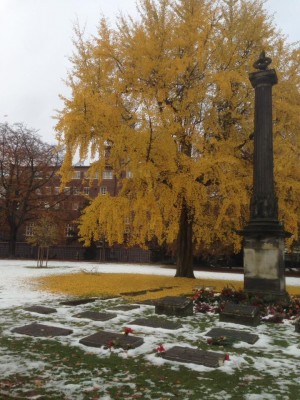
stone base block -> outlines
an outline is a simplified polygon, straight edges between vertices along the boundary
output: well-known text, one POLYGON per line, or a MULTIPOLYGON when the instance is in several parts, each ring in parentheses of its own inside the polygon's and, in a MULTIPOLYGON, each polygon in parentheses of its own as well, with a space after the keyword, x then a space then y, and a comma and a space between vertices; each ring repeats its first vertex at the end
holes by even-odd
POLYGON ((220 314, 219 320, 223 322, 228 322, 233 323, 250 326, 256 326, 260 324, 260 316, 258 308, 253 306, 242 305, 231 303, 226 303, 224 310, 220 314))
POLYGON ((193 302, 191 299, 184 297, 167 296, 156 301, 155 304, 155 314, 162 314, 182 317, 189 316, 193 315, 193 302))
POLYGON ((285 294, 284 258, 284 237, 267 237, 261 238, 245 237, 244 242, 244 287, 246 291, 253 292, 261 292, 265 294, 270 294, 277 295, 285 294))

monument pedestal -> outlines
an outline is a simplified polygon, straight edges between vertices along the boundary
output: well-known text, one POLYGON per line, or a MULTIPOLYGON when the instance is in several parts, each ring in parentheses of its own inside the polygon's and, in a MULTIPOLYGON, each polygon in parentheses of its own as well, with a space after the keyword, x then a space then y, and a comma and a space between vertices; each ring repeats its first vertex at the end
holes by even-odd
POLYGON ((269 236, 263 238, 247 237, 244 238, 244 287, 247 292, 259 292, 272 295, 286 295, 284 268, 284 238, 282 237, 269 236))

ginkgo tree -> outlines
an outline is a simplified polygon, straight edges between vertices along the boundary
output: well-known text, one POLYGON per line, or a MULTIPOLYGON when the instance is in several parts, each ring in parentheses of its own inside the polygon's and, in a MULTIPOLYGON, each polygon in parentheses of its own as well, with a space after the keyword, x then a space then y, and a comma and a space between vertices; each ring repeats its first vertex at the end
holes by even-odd
POLYGON ((119 183, 117 197, 99 196, 85 209, 81 219, 80 233, 86 244, 105 236, 109 243, 124 243, 145 245, 154 239, 159 243, 176 244, 177 262, 176 276, 193 277, 193 255, 209 248, 226 247, 239 251, 242 239, 236 232, 241 229, 247 220, 252 183, 253 122, 254 94, 248 76, 254 62, 263 48, 273 59, 273 65, 277 70, 280 82, 274 94, 276 112, 274 124, 276 176, 280 205, 287 229, 297 235, 300 191, 298 158, 299 146, 299 76, 300 56, 299 47, 287 43, 265 11, 261 0, 139 0, 137 18, 120 16, 116 27, 110 27, 105 18, 101 19, 96 37, 85 39, 83 33, 76 27, 75 53, 71 59, 73 66, 66 81, 72 93, 69 98, 63 97, 64 107, 58 114, 57 128, 59 140, 66 146, 66 156, 60 173, 66 183, 71 176, 73 156, 78 152, 82 160, 90 154, 94 160, 90 169, 90 177, 110 165, 119 183))

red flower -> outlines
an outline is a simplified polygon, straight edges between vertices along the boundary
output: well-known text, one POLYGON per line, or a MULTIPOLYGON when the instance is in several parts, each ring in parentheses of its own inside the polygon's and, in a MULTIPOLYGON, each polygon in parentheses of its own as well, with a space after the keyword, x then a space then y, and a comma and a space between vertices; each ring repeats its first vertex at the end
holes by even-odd
POLYGON ((113 340, 109 340, 107 344, 108 349, 109 348, 112 348, 114 345, 115 344, 113 340))
POLYGON ((226 353, 225 356, 225 361, 230 361, 230 357, 228 353, 226 353))
POLYGON ((128 327, 125 327, 124 330, 124 334, 127 335, 134 332, 132 328, 128 327))
POLYGON ((156 352, 160 354, 162 353, 166 353, 164 352, 166 351, 163 345, 161 344, 156 348, 156 352))

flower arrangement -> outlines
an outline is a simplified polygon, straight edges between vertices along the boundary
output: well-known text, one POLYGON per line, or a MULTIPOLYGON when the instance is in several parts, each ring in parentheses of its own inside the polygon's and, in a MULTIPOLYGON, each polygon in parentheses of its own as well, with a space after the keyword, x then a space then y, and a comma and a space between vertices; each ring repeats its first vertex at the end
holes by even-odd
POLYGON ((134 332, 134 330, 133 329, 129 327, 125 327, 123 330, 124 335, 126 335, 126 336, 134 332))
POLYGON ((199 290, 194 294, 193 299, 195 307, 195 311, 197 312, 204 313, 213 312, 211 313, 217 312, 218 306, 217 295, 211 290, 203 288, 199 290))
POLYGON ((156 349, 157 354, 160 356, 162 356, 166 351, 163 345, 161 344, 159 344, 159 345, 156 349))
POLYGON ((260 293, 250 294, 242 290, 237 290, 233 287, 225 287, 219 295, 210 290, 204 289, 198 290, 193 297, 195 312, 206 313, 210 312, 215 313, 220 313, 224 308, 226 302, 231 302, 237 304, 249 304, 258 308, 262 317, 263 321, 268 322, 281 323, 284 319, 288 319, 292 320, 300 316, 300 297, 288 296, 280 301, 277 299, 270 296, 266 296, 260 293))

